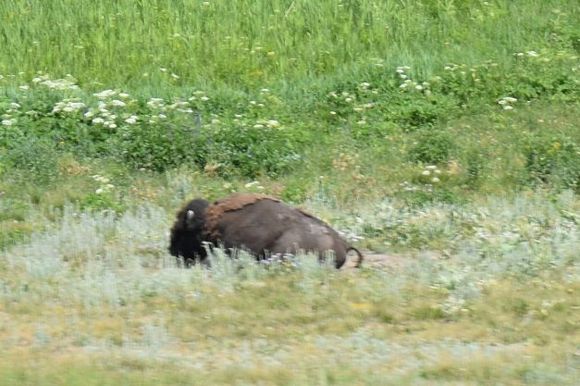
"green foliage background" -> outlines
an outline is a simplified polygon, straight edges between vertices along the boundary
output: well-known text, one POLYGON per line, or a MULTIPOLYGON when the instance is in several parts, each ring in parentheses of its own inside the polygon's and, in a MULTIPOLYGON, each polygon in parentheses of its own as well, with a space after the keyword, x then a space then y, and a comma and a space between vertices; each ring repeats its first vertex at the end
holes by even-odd
POLYGON ((6 0, 0 2, 0 364, 0 385, 111 384, 320 384, 574 384, 578 377, 577 316, 580 165, 580 6, 574 0, 352 0, 330 1, 294 0, 6 0), (167 234, 177 208, 192 197, 218 198, 235 191, 264 192, 305 208, 343 232, 358 248, 383 253, 383 265, 370 262, 361 270, 332 270, 302 255, 296 264, 261 266, 248 256, 237 262, 217 253, 211 269, 179 269, 167 252, 167 234))

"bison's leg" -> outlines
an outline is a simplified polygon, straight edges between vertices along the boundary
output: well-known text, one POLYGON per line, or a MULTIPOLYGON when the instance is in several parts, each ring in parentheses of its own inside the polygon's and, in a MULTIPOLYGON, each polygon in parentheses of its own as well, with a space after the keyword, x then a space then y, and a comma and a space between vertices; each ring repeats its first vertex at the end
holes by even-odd
POLYGON ((324 261, 329 255, 333 255, 335 266, 337 269, 344 265, 346 258, 346 249, 339 245, 337 246, 333 237, 329 235, 319 235, 303 234, 299 231, 289 231, 284 233, 269 246, 268 250, 273 254, 295 254, 300 251, 317 253, 321 261, 324 261))
POLYGON ((339 247, 334 249, 334 261, 336 269, 339 269, 345 264, 346 260, 346 252, 343 248, 339 247))

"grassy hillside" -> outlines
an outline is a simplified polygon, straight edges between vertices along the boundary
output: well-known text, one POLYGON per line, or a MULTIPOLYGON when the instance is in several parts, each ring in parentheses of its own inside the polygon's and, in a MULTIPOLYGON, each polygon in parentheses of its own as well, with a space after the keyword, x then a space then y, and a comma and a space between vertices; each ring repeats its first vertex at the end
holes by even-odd
POLYGON ((59 76, 72 73, 84 85, 111 87, 129 86, 133 89, 188 87, 192 85, 224 86, 235 90, 277 84, 289 87, 304 86, 323 77, 357 77, 370 64, 382 64, 389 70, 401 65, 411 65, 418 76, 426 79, 448 63, 480 64, 486 60, 498 60, 505 71, 512 66, 512 53, 551 47, 558 49, 578 45, 575 24, 578 20, 577 2, 562 0, 489 1, 383 1, 360 0, 329 2, 313 2, 301 0, 245 1, 146 1, 132 2, 100 1, 32 1, 4 2, 0 7, 2 17, 1 42, 5 53, 0 63, 0 72, 22 71, 31 76, 39 70, 59 76), (168 69, 166 74, 160 73, 160 67, 168 69))
POLYGON ((579 280, 580 104, 580 8, 574 0, 460 1, 305 1, 161 1, 22 0, 0 2, 0 344, 0 385, 203 384, 573 384, 578 377, 579 280), (386 265, 370 264, 361 271, 335 271, 302 256, 292 265, 260 266, 245 258, 244 269, 218 254, 211 269, 179 270, 167 253, 167 234, 175 211, 185 200, 198 196, 213 199, 235 191, 265 192, 304 207, 332 224, 360 248, 387 256, 386 265))

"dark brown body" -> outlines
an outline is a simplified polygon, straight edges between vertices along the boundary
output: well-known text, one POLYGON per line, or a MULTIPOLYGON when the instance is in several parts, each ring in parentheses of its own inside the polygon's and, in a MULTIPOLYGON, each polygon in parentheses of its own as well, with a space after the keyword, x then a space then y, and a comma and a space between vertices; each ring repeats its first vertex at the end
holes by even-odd
POLYGON ((234 248, 247 250, 259 258, 265 258, 275 254, 294 254, 301 251, 317 253, 321 259, 330 253, 334 256, 335 265, 338 269, 345 263, 347 254, 350 250, 354 250, 359 256, 358 266, 362 261, 361 253, 344 241, 336 231, 319 219, 301 210, 289 206, 272 197, 253 194, 236 194, 204 207, 204 200, 193 200, 178 213, 176 222, 172 228, 170 250, 173 255, 202 261, 207 257, 202 244, 206 242, 229 249, 234 248), (194 211, 192 216, 186 215, 190 209, 194 211))

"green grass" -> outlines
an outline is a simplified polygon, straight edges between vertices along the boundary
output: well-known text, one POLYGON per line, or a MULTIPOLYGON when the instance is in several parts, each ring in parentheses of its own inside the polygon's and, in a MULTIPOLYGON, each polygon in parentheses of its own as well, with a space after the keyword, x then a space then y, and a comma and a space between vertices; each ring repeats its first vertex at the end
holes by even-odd
POLYGON ((58 76, 72 74, 91 87, 129 85, 133 88, 162 90, 193 85, 225 86, 237 89, 283 82, 290 89, 336 73, 351 78, 362 71, 371 60, 390 68, 399 65, 411 65, 418 75, 428 76, 447 63, 477 64, 489 59, 499 58, 503 66, 513 52, 541 49, 553 43, 549 39, 557 39, 561 45, 569 45, 578 37, 570 27, 578 20, 578 7, 574 1, 552 1, 524 0, 512 2, 496 1, 463 1, 382 2, 367 0, 336 2, 312 2, 300 0, 250 1, 180 1, 170 2, 146 1, 129 3, 108 1, 60 1, 5 2, 0 6, 1 28, 0 40, 4 54, 0 62, 0 73, 8 73, 45 71, 58 76), (160 73, 159 68, 166 68, 168 72, 160 73), (172 72, 180 77, 173 80, 172 72))
POLYGON ((140 1, 0 1, 0 385, 169 385, 180 384, 291 385, 574 384, 578 376, 578 331, 580 174, 579 43, 580 7, 572 0, 464 1, 303 1, 140 1), (357 271, 335 271, 303 256, 296 265, 259 266, 246 257, 242 269, 219 253, 212 269, 179 270, 167 252, 167 234, 176 210, 191 197, 218 198, 235 191, 267 193, 307 209, 340 230, 361 249, 394 255, 386 266, 372 265, 357 271))
MULTIPOLYGON (((578 198, 569 192, 549 199, 539 194, 508 199, 492 198, 465 206, 428 206, 406 214, 400 201, 358 206, 348 215, 315 200, 307 209, 329 219, 339 229, 367 238, 366 228, 391 229, 398 223, 400 237, 407 237, 409 228, 425 242, 444 241, 449 245, 440 249, 408 244, 398 263, 385 268, 369 265, 361 270, 339 271, 321 265, 312 257, 300 257, 298 265, 259 266, 248 256, 240 262, 243 269, 226 257, 218 254, 212 268, 179 269, 166 253, 167 239, 164 231, 171 225, 172 200, 179 200, 179 185, 164 185, 166 198, 152 198, 123 214, 84 211, 68 206, 56 221, 37 211, 33 222, 54 224, 8 250, 0 266, 1 373, 4 384, 142 384, 206 383, 215 384, 257 383, 272 384, 427 384, 447 382, 573 384, 578 374, 574 364, 577 355, 578 309, 578 198), (169 209, 156 206, 153 202, 165 203, 169 209)), ((173 176, 173 180, 187 181, 188 175, 173 176)), ((393 235, 376 239, 397 242, 393 235)))

